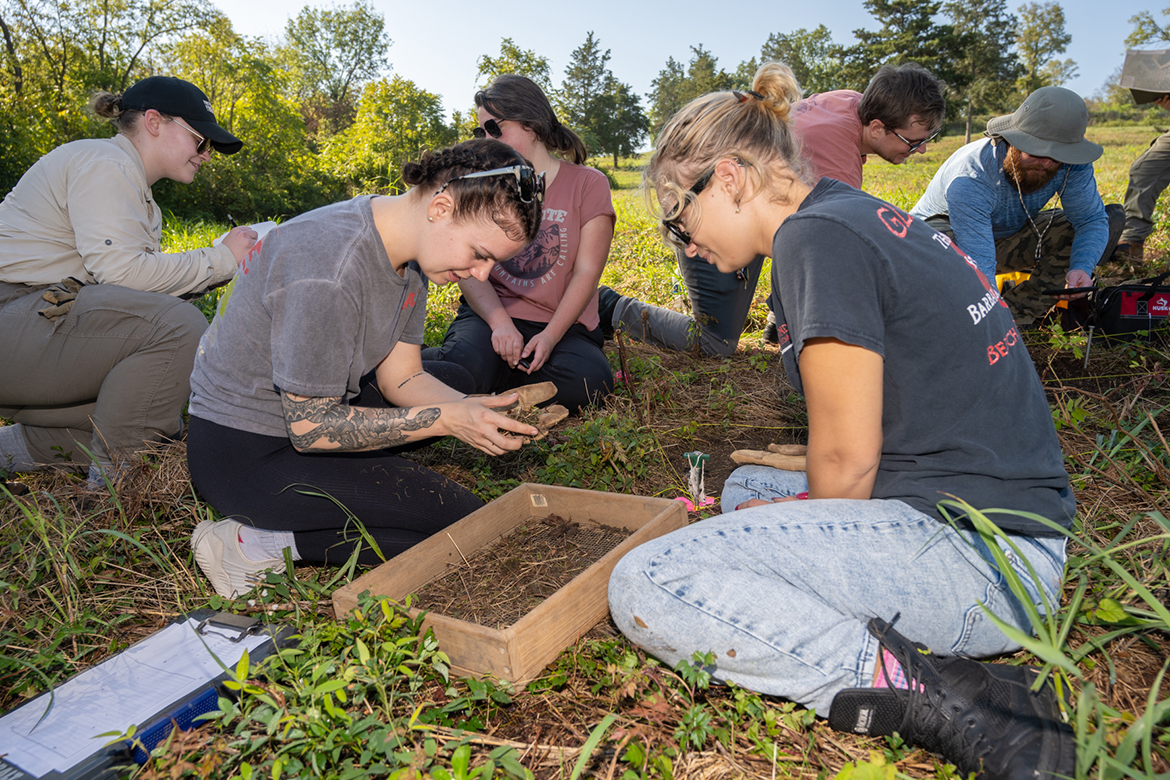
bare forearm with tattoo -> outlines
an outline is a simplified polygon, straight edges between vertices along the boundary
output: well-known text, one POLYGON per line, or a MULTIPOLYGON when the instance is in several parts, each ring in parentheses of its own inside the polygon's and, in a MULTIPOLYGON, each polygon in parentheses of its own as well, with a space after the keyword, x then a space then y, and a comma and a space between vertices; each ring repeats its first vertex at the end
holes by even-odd
MULTIPOLYGON (((425 407, 380 409, 353 407, 341 403, 341 398, 306 397, 282 392, 281 396, 285 420, 291 443, 299 452, 366 451, 401 445, 420 437, 411 434, 432 429, 440 418, 441 411, 435 407, 425 407)), ((432 435, 442 435, 437 430, 432 435)))

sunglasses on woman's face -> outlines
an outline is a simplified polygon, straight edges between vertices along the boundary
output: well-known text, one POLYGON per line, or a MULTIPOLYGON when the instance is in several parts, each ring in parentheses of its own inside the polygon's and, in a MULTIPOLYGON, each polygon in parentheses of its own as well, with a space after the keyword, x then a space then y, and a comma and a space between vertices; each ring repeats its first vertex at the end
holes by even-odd
POLYGON ((489 118, 480 126, 473 128, 473 136, 476 138, 483 138, 489 136, 494 139, 499 139, 502 135, 502 131, 497 120, 493 118, 489 118))
MULTIPOLYGON (((678 216, 670 220, 662 220, 662 224, 684 248, 692 243, 692 238, 688 231, 684 230, 681 226, 681 208, 678 216)), ((708 185, 713 176, 715 169, 714 168, 698 178, 689 190, 695 196, 700 195, 708 185)))
POLYGON ((517 181, 519 199, 526 204, 535 201, 542 203, 545 190, 545 173, 538 174, 529 166, 516 165, 507 167, 475 172, 452 178, 442 185, 435 194, 437 195, 443 192, 451 182, 463 179, 467 179, 509 175, 514 175, 517 181))
POLYGON ((212 143, 211 139, 202 135, 174 117, 170 117, 170 121, 182 127, 198 139, 198 144, 196 150, 198 154, 203 154, 209 151, 212 147, 212 143))

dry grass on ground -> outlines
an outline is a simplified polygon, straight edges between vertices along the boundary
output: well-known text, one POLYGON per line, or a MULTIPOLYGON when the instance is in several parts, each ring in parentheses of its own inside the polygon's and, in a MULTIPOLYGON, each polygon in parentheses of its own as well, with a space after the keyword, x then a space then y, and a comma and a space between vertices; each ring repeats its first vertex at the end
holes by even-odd
MULTIPOLYGON (((60 516, 59 524, 30 532, 12 501, 0 506, 0 531, 9 550, 7 571, 33 561, 46 568, 38 586, 3 594, 0 630, 41 615, 40 629, 26 633, 10 652, 55 646, 66 661, 50 672, 56 677, 74 672, 154 630, 177 613, 206 604, 211 593, 190 559, 189 530, 207 510, 190 492, 181 443, 155 449, 148 462, 116 486, 118 501, 81 492, 77 481, 61 475, 33 475, 31 501, 45 517, 60 516), (64 557, 79 533, 101 529, 120 536, 97 570, 64 557), (134 538, 166 558, 155 568, 132 548, 134 538), (62 623, 94 629, 62 636, 62 623), (139 561, 133 569, 117 565, 119 554, 139 561)), ((712 455, 706 483, 708 495, 717 496, 732 465, 726 455, 738 448, 762 449, 767 443, 801 441, 804 410, 782 378, 776 349, 746 340, 735 357, 717 362, 625 342, 627 380, 605 409, 568 422, 548 437, 547 450, 572 445, 581 430, 609 418, 636 420, 654 444, 629 492, 672 496, 686 494, 685 452, 698 449, 712 455)), ((677 732, 692 702, 680 693, 675 673, 640 661, 625 665, 615 659, 635 652, 606 621, 548 670, 549 683, 515 695, 511 706, 495 708, 486 717, 473 743, 485 753, 495 745, 515 745, 537 777, 563 777, 596 722, 611 712, 619 713, 618 731, 592 761, 598 777, 608 777, 623 739, 659 749, 678 744, 677 732)), ((1156 508, 1170 515, 1170 475, 1155 453, 1154 468, 1138 469, 1141 453, 1112 451, 1099 438, 1146 418, 1163 435, 1170 430, 1166 353, 1130 349, 1094 348, 1087 368, 1066 349, 1054 347, 1043 332, 1031 335, 1030 347, 1054 408, 1071 420, 1078 409, 1090 410, 1080 426, 1063 425, 1060 433, 1091 540, 1105 544, 1130 520, 1156 508)), ((885 742, 837 734, 790 707, 775 710, 775 767, 745 731, 724 745, 682 752, 673 769, 676 778, 832 776, 847 762, 866 761, 872 751, 890 751, 885 742)), ((1141 712, 1170 646, 1167 636, 1148 634, 1108 648, 1112 664, 1099 663, 1091 677, 1110 705, 1123 712, 1141 712)), ((469 485, 483 485, 485 460, 468 447, 440 444, 417 455, 469 485)), ((1164 544, 1152 543, 1128 550, 1129 567, 1170 603, 1164 544)), ((528 481, 542 463, 520 455, 491 462, 490 479, 528 481)), ((935 777, 936 763, 922 752, 895 750, 898 770, 910 777, 935 777)), ((281 606, 286 619, 329 620, 328 604, 294 598, 281 606)), ((737 692, 715 687, 695 697, 712 712, 734 712, 737 692)), ((11 706, 40 686, 26 677, 26 685, 3 690, 1 707, 11 706)), ((214 754, 216 736, 206 728, 181 744, 214 754)), ((1077 625, 1069 642, 1073 648, 1104 632, 1102 627, 1077 625)), ((307 581, 320 582, 336 572, 304 568, 298 575, 307 581)), ((1156 535, 1156 525, 1141 520, 1133 536, 1156 535)), ((434 705, 446 701, 440 685, 428 690, 434 705)))
MULTIPOLYGON (((0 712, 160 628, 175 615, 220 602, 193 563, 190 530, 211 512, 190 489, 182 442, 157 448, 114 488, 116 496, 86 493, 78 479, 53 473, 29 475, 30 496, 0 501, 0 712)), ((633 744, 653 752, 673 748, 672 775, 679 778, 830 777, 846 764, 883 754, 906 777, 936 777, 935 759, 880 740, 865 740, 831 731, 788 703, 768 701, 759 706, 737 689, 691 690, 675 672, 652 665, 605 622, 567 652, 528 690, 515 693, 509 706, 484 706, 477 716, 476 755, 482 758, 494 745, 513 744, 537 777, 566 777, 591 730, 608 713, 619 718, 588 769, 598 778, 620 777, 629 766, 621 760, 633 744), (731 733, 689 750, 678 750, 689 711, 699 704, 731 733)), ((777 350, 758 341, 767 284, 762 283, 740 351, 726 360, 704 359, 627 342, 605 346, 624 378, 606 407, 566 421, 547 438, 509 456, 492 460, 449 440, 410 455, 491 499, 518 482, 551 479, 592 488, 671 497, 687 495, 686 451, 710 453, 705 493, 718 497, 734 449, 762 449, 770 442, 802 442, 806 433, 803 405, 784 380, 777 350)), ((1167 546, 1149 512, 1170 516, 1168 349, 1095 345, 1085 364, 1079 337, 1046 328, 1026 337, 1048 395, 1082 512, 1085 542, 1106 547, 1119 538, 1134 543, 1116 553, 1135 578, 1170 606, 1167 546)), ((1170 649, 1166 632, 1148 631, 1107 643, 1082 665, 1105 702, 1124 715, 1106 726, 1114 743, 1145 707, 1170 649)), ((657 304, 677 300, 670 260, 628 190, 618 196, 620 231, 604 281, 657 304)), ((304 567, 295 575, 304 588, 275 585, 263 604, 235 603, 238 611, 270 611, 300 625, 326 625, 333 617, 327 594, 350 573, 304 567)), ((899 169, 875 161, 866 167, 868 189, 904 207, 912 204, 931 174, 962 139, 949 138, 899 169)), ((1111 599, 1132 606, 1132 591, 1103 569, 1091 569, 1086 598, 1069 636, 1069 648, 1082 648, 1111 629, 1098 618, 1111 599)), ((223 736, 205 727, 173 744, 169 759, 144 776, 208 775, 231 751, 223 736)), ((1090 133, 1107 148, 1097 176, 1107 202, 1121 200, 1128 165, 1153 135, 1148 129, 1106 129, 1090 133)), ((1116 279, 1165 267, 1170 231, 1160 227, 1149 243, 1155 262, 1143 269, 1103 266, 1103 274, 1116 279)), ((417 703, 440 708, 449 697, 437 684, 424 690, 417 703)), ((1154 772, 1170 771, 1155 750, 1154 772)), ((1075 596, 1079 582, 1069 581, 1065 597, 1075 596)))

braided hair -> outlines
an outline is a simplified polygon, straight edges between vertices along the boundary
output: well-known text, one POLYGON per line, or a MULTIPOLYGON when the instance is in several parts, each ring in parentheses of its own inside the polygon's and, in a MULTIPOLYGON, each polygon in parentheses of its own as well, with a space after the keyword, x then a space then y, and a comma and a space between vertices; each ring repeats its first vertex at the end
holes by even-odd
POLYGON ((507 145, 494 139, 473 139, 442 150, 425 152, 419 161, 406 163, 403 168, 403 180, 413 187, 433 192, 449 182, 446 192, 451 193, 454 200, 453 218, 457 223, 487 214, 510 239, 531 241, 536 237, 541 217, 541 204, 538 199, 528 203, 521 201, 517 179, 507 175, 454 180, 465 174, 518 165, 531 166, 524 157, 507 145))
POLYGON ((587 148, 579 136, 559 121, 547 97, 538 85, 529 78, 513 74, 504 74, 496 77, 488 87, 477 92, 474 97, 477 108, 482 108, 498 119, 518 122, 532 131, 538 141, 570 162, 583 165, 587 158, 587 148))

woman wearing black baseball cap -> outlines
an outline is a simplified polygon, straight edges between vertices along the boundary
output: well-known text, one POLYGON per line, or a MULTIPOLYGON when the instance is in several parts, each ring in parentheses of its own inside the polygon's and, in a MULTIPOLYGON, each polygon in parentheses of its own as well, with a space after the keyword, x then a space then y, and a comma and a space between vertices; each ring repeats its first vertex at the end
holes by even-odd
POLYGON ((165 76, 152 76, 138 82, 120 96, 119 105, 122 111, 145 111, 153 109, 166 116, 181 118, 200 135, 218 152, 229 155, 238 152, 242 147, 243 143, 216 123, 211 103, 199 88, 183 79, 165 76))
POLYGON ((39 159, 0 204, 0 365, 0 415, 16 424, 0 427, 0 473, 30 472, 51 464, 89 473, 91 486, 100 486, 103 472, 116 477, 118 464, 148 441, 178 435, 195 352, 207 322, 199 310, 181 298, 200 294, 230 279, 255 242, 256 233, 248 227, 235 228, 218 246, 165 254, 161 248, 162 217, 150 187, 162 178, 189 184, 213 150, 232 155, 243 143, 217 124, 210 102, 197 86, 175 77, 153 76, 137 82, 122 94, 98 93, 90 103, 96 114, 110 119, 118 131, 113 138, 80 140, 61 145, 39 159))

